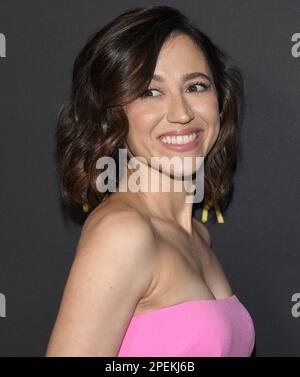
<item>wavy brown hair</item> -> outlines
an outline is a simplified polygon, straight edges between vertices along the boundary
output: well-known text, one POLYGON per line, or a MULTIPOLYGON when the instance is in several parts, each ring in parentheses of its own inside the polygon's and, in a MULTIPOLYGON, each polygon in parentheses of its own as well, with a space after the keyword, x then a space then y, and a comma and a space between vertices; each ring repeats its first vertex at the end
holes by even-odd
POLYGON ((98 158, 105 156, 113 157, 118 168, 118 150, 125 147, 129 124, 123 106, 142 95, 150 84, 162 45, 168 38, 179 33, 188 35, 203 52, 211 70, 218 97, 221 116, 220 132, 217 140, 204 161, 204 203, 214 206, 227 206, 233 191, 233 176, 237 164, 238 136, 243 106, 243 82, 241 72, 231 61, 228 54, 218 47, 183 14, 178 9, 167 6, 144 6, 131 9, 115 18, 100 30, 91 36, 76 58, 73 67, 71 93, 59 110, 56 133, 56 148, 57 170, 60 181, 60 191, 63 204, 69 206, 87 204, 91 211, 110 193, 100 193, 95 183, 100 170, 95 168, 98 158))

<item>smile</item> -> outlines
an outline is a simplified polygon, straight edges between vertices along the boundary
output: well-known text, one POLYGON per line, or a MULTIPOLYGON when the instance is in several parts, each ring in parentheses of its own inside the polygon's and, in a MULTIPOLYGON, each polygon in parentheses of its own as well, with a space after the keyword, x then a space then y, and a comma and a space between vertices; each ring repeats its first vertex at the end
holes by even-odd
POLYGON ((197 133, 195 132, 192 133, 187 135, 173 136, 164 136, 159 139, 164 143, 169 144, 186 144, 191 142, 195 140, 197 136, 197 133))
POLYGON ((161 143, 164 147, 178 151, 188 151, 194 149, 202 139, 204 134, 203 130, 199 130, 199 131, 190 133, 185 135, 179 135, 175 136, 173 135, 167 136, 163 136, 159 137, 159 139, 161 143))

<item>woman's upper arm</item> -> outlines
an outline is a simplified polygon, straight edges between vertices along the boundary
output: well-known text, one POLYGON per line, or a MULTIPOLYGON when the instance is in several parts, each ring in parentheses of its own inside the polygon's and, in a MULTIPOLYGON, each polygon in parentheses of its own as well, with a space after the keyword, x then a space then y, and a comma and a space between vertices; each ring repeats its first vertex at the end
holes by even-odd
POLYGON ((155 239, 150 227, 137 213, 123 212, 119 214, 112 213, 107 215, 100 220, 89 222, 89 225, 83 227, 76 254, 65 288, 57 318, 48 345, 46 356, 115 356, 137 304, 144 295, 151 283, 154 267, 155 239))

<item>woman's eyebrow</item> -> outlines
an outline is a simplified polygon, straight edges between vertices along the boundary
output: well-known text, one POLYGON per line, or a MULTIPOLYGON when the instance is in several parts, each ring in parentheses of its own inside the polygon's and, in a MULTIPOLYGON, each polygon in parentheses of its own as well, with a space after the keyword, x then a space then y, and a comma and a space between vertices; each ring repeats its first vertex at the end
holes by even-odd
MULTIPOLYGON (((201 72, 190 72, 192 73, 187 73, 182 76, 182 81, 184 82, 195 78, 202 77, 207 79, 211 82, 212 80, 208 74, 201 72)), ((163 77, 157 74, 153 74, 152 80, 162 82, 164 81, 163 77)))

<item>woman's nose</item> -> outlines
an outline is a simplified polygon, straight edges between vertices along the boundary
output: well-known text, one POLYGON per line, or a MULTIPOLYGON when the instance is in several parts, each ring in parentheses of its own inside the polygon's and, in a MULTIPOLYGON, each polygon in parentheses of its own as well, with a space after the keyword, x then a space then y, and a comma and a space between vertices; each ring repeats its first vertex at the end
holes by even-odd
POLYGON ((168 106, 167 113, 167 120, 171 123, 186 123, 193 119, 194 115, 192 110, 191 108, 185 99, 180 95, 175 95, 177 96, 172 96, 167 106, 168 106))

